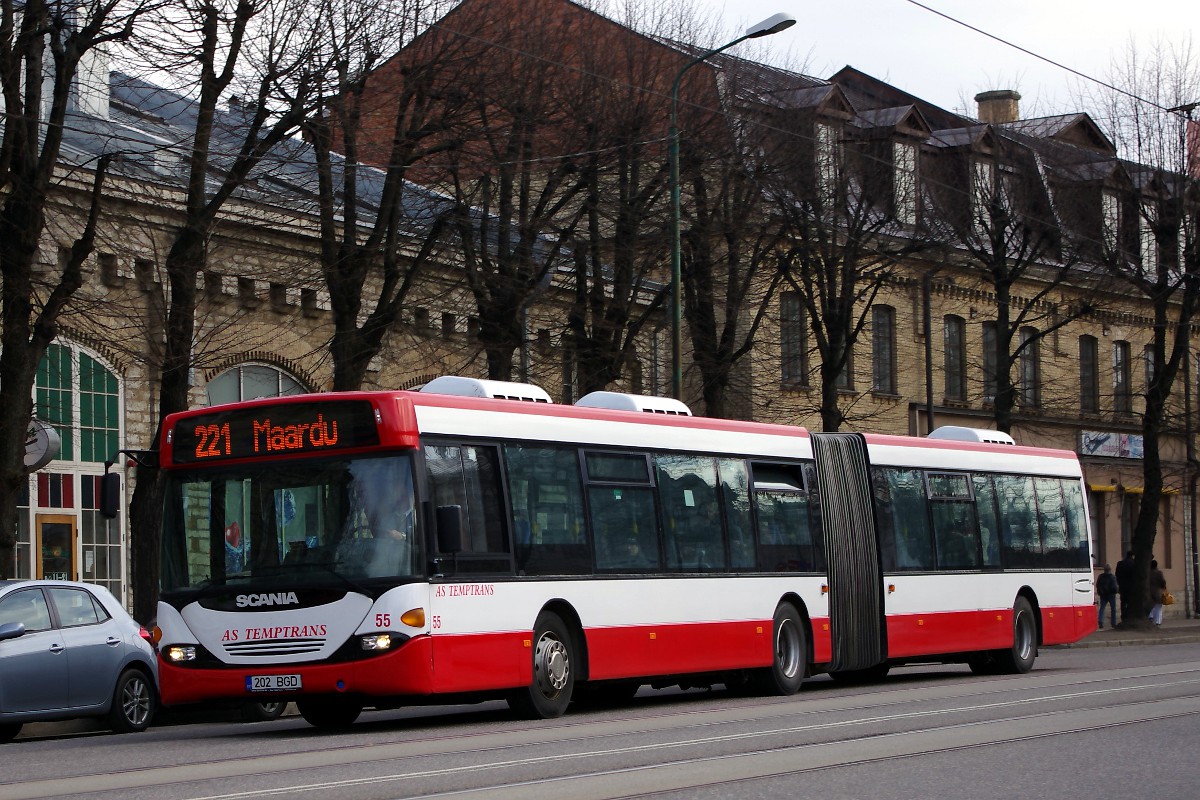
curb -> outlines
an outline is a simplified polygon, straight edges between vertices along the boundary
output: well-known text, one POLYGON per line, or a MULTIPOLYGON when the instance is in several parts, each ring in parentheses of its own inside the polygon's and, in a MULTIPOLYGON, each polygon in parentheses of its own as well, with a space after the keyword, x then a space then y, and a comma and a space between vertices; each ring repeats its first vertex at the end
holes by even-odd
POLYGON ((1173 636, 1160 636, 1150 635, 1143 638, 1086 639, 1079 642, 1058 646, 1066 649, 1114 647, 1122 647, 1148 645, 1163 645, 1193 643, 1200 643, 1200 632, 1173 636))
MULTIPOLYGON (((14 741, 60 737, 99 733, 108 735, 111 731, 99 717, 83 717, 56 721, 32 722, 25 723, 14 741)), ((194 707, 185 707, 166 710, 160 709, 150 728, 163 728, 198 723, 220 722, 250 724, 255 723, 239 719, 236 709, 219 708, 213 709, 194 707)), ((298 716, 298 712, 293 704, 289 704, 279 719, 298 716)))

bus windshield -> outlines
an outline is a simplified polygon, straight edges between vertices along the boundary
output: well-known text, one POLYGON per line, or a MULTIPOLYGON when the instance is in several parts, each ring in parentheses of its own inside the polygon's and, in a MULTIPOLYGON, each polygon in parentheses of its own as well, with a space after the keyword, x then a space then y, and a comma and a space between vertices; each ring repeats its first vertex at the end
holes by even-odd
POLYGON ((168 484, 164 518, 162 584, 165 592, 256 583, 281 584, 356 583, 365 579, 396 579, 418 575, 423 561, 415 527, 415 511, 411 461, 405 456, 244 465, 227 469, 173 474, 168 484))

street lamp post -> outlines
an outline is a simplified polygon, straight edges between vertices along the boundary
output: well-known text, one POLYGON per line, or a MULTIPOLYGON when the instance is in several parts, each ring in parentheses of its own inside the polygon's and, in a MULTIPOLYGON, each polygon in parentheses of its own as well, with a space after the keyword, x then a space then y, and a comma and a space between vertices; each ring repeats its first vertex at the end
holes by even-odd
POLYGON ((678 124, 678 98, 681 82, 686 72, 694 66, 748 39, 757 38, 777 33, 794 25, 796 20, 787 14, 778 13, 749 28, 744 35, 719 47, 706 52, 690 61, 678 73, 671 88, 671 108, 669 138, 669 184, 671 200, 671 248, 672 320, 672 396, 676 399, 682 399, 682 340, 681 237, 680 230, 681 220, 679 158, 680 140, 678 124))

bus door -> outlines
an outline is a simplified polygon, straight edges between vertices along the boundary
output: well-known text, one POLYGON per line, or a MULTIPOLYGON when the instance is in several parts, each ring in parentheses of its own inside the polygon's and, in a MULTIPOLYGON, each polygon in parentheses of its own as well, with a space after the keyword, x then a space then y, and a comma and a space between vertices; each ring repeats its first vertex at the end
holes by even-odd
POLYGON ((831 671, 866 669, 887 659, 882 575, 866 441, 860 434, 813 433, 811 437, 817 474, 824 547, 827 561, 832 649, 831 671))

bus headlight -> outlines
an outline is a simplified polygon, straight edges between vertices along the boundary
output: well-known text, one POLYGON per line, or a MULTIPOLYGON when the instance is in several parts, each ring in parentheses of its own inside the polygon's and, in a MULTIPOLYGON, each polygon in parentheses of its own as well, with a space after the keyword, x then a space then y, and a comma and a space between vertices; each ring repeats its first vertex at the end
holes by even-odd
POLYGON ((190 661, 195 661, 197 654, 195 646, 172 646, 164 649, 164 654, 167 660, 175 663, 190 661))
POLYGON ((370 651, 384 651, 389 649, 392 645, 392 638, 389 633, 365 635, 361 639, 361 646, 363 650, 370 651))

